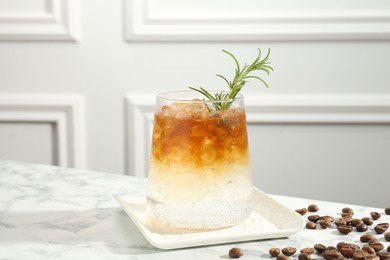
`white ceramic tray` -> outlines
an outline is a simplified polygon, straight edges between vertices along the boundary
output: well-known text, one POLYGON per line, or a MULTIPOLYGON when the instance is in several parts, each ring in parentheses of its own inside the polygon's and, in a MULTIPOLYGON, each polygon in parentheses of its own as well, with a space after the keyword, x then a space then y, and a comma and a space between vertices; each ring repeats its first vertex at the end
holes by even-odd
POLYGON ((145 197, 130 197, 132 196, 115 197, 125 211, 148 241, 154 246, 161 249, 173 249, 208 245, 256 240, 285 237, 296 233, 302 229, 305 224, 303 217, 294 211, 289 209, 256 188, 254 188, 254 202, 255 200, 254 210, 250 216, 240 224, 232 227, 214 230, 191 230, 174 228, 157 223, 146 213, 146 202, 145 197))

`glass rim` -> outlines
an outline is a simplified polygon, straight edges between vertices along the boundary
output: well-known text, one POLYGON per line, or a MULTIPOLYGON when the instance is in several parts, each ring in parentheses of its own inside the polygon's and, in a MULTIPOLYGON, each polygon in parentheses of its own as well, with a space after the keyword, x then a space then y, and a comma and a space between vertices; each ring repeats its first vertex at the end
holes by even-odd
MULTIPOLYGON (((160 93, 156 96, 157 100, 168 101, 172 101, 186 103, 202 103, 207 102, 207 103, 228 102, 232 102, 243 99, 243 95, 240 93, 237 94, 235 98, 231 99, 221 100, 211 100, 207 99, 201 100, 192 100, 197 97, 188 97, 188 99, 187 99, 180 97, 174 97, 175 95, 184 94, 191 94, 191 93, 200 95, 202 94, 198 92, 193 90, 181 90, 177 91, 172 91, 160 93)), ((224 93, 228 93, 227 91, 211 90, 212 91, 207 91, 211 94, 219 93, 223 92, 224 93)), ((207 98, 204 95, 203 98, 207 98)))

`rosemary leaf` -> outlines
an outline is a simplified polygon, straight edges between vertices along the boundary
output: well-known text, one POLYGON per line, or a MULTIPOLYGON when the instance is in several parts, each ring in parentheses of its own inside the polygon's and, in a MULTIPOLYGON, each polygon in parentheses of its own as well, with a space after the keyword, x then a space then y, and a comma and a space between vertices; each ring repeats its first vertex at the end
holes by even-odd
POLYGON ((226 50, 221 50, 233 58, 236 66, 235 71, 235 75, 232 81, 230 81, 225 77, 219 74, 216 75, 221 78, 226 82, 228 86, 230 91, 228 93, 223 91, 213 95, 202 87, 198 88, 191 87, 189 88, 200 93, 205 96, 209 100, 218 102, 213 102, 214 110, 226 110, 230 108, 232 103, 231 99, 234 99, 241 90, 245 85, 247 83, 247 79, 257 79, 262 83, 268 88, 269 88, 268 84, 264 80, 258 76, 249 74, 255 71, 264 71, 268 76, 273 69, 270 64, 269 60, 270 52, 269 48, 266 57, 261 60, 261 51, 262 50, 258 49, 258 54, 255 60, 249 65, 246 64, 241 68, 240 64, 234 55, 226 50))

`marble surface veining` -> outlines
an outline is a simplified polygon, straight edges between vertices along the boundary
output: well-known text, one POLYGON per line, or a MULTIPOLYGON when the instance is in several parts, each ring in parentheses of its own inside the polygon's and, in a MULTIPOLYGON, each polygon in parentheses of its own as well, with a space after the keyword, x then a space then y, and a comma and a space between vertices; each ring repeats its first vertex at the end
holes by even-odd
MULTIPOLYGON (((348 235, 340 234, 336 228, 311 230, 305 229, 287 238, 210 246, 166 251, 155 248, 148 243, 112 196, 133 194, 139 196, 145 195, 146 180, 117 174, 112 174, 10 161, 0 159, 0 259, 148 259, 228 259, 227 253, 230 248, 238 246, 243 249, 244 255, 241 259, 269 259, 268 248, 293 246, 299 249, 312 246, 316 243, 335 245, 341 241, 359 243, 361 233, 355 231, 348 235)), ((383 217, 375 223, 390 222, 390 217, 382 209, 273 195, 272 197, 292 209, 303 208, 314 202, 320 207, 320 211, 314 214, 339 216, 342 208, 347 206, 353 208, 357 217, 369 216, 371 211, 379 211, 383 217)), ((382 234, 377 236, 387 248, 390 243, 385 241, 382 234)), ((375 233, 372 225, 367 232, 375 233)), ((316 254, 313 259, 321 259, 316 254)), ((297 259, 297 252, 292 258, 297 259)))

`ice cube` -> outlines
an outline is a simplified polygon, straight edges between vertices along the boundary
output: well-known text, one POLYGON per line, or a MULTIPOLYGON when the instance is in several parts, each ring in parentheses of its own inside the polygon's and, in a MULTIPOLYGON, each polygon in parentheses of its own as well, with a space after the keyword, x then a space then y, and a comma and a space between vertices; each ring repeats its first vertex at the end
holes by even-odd
POLYGON ((193 116, 198 117, 203 117, 210 113, 204 101, 197 99, 193 99, 194 103, 191 104, 191 111, 193 116))
POLYGON ((169 105, 164 105, 161 109, 161 115, 165 117, 170 117, 174 116, 176 112, 174 107, 169 105))

